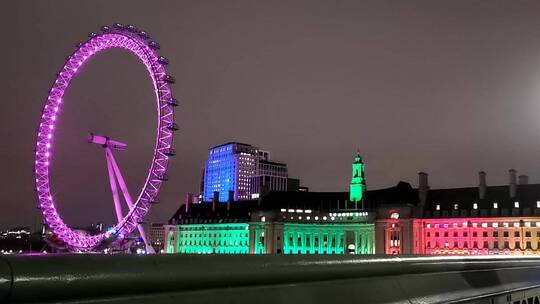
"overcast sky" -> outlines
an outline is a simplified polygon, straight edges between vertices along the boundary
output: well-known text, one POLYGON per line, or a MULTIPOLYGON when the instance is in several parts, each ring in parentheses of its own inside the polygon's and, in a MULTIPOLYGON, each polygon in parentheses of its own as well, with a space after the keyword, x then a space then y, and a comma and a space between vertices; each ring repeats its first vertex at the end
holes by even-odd
MULTIPOLYGON (((208 148, 228 141, 246 142, 270 151, 274 160, 288 163, 290 173, 313 191, 347 191, 354 152, 359 148, 365 160, 368 189, 388 187, 403 179, 417 186, 417 172, 427 171, 432 188, 477 186, 477 171, 486 170, 490 186, 508 183, 508 168, 530 176, 531 183, 540 182, 540 1, 202 1, 1 1, 0 6, 2 37, 0 78, 1 197, 0 229, 19 224, 40 224, 32 175, 35 134, 44 100, 57 72, 77 44, 102 25, 115 22, 132 23, 144 29, 162 46, 160 53, 170 59, 169 73, 175 76, 174 94, 183 102, 175 117, 181 128, 174 140, 178 155, 170 164, 169 180, 161 192, 161 204, 152 209, 148 221, 166 221, 182 202, 185 193, 197 191, 208 148)), ((86 224, 97 221, 113 221, 113 210, 102 149, 86 143, 87 132, 105 134, 128 143, 128 150, 116 154, 133 196, 138 192, 150 159, 155 132, 155 113, 150 82, 142 64, 133 56, 119 49, 97 55, 71 84, 61 113, 52 164, 52 188, 67 224, 86 224)))

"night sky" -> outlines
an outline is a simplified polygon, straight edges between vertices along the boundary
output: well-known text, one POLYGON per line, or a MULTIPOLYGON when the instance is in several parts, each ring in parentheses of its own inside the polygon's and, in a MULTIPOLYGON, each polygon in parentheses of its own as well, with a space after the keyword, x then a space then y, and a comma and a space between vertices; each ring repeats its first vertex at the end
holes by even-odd
MULTIPOLYGON (((183 201, 184 193, 197 191, 208 147, 231 141, 247 142, 270 151, 274 160, 288 163, 290 175, 298 178, 313 191, 347 191, 354 152, 359 148, 365 160, 368 190, 392 186, 402 179, 416 186, 418 171, 429 172, 431 188, 477 186, 477 171, 486 170, 489 185, 507 184, 509 168, 530 176, 532 184, 540 181, 540 2, 532 1, 190 1, 11 1, 0 2, 0 23, 2 30, 0 78, 1 197, 0 228, 40 224, 33 179, 35 131, 47 93, 66 57, 74 51, 75 44, 85 39, 88 33, 113 22, 132 23, 144 29, 162 46, 160 53, 170 59, 169 72, 175 76, 174 94, 182 101, 175 119, 181 127, 174 140, 178 155, 170 164, 170 181, 161 189, 161 204, 152 209, 147 221, 166 221, 183 201)), ((155 113, 152 88, 143 65, 125 51, 113 50, 96 56, 80 73, 67 93, 55 142, 51 176, 53 191, 63 215, 69 225, 83 225, 98 221, 112 222, 113 210, 102 149, 85 143, 88 131, 105 134, 128 143, 128 151, 115 153, 134 197, 143 179, 152 153, 155 128, 155 113)))

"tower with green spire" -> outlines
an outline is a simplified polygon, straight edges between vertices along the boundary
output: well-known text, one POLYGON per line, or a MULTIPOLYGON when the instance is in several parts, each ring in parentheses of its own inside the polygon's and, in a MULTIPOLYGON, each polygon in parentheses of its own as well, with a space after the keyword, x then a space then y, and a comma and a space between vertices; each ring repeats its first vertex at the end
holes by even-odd
POLYGON ((350 186, 350 202, 361 202, 364 196, 365 190, 366 192, 366 187, 364 175, 364 164, 360 155, 360 152, 358 151, 355 157, 354 163, 352 165, 352 176, 350 186))

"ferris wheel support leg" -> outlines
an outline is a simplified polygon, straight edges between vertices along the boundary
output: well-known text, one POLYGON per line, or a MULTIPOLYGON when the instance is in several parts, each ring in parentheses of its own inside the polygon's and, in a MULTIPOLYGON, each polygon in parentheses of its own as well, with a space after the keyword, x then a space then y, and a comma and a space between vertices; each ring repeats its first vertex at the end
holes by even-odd
POLYGON ((115 177, 114 169, 111 162, 108 151, 108 148, 106 148, 106 154, 107 166, 109 178, 110 185, 113 197, 114 204, 116 216, 119 223, 123 218, 122 211, 122 210, 118 193, 118 189, 116 184, 115 177))
MULTIPOLYGON (((130 211, 133 209, 133 202, 128 190, 127 186, 124 180, 118 165, 115 160, 111 150, 108 148, 106 148, 107 158, 110 162, 119 185, 122 192, 127 205, 130 211)), ((147 253, 155 253, 154 249, 148 241, 144 230, 141 224, 138 224, 137 226, 140 235, 143 240, 145 247, 147 253)))

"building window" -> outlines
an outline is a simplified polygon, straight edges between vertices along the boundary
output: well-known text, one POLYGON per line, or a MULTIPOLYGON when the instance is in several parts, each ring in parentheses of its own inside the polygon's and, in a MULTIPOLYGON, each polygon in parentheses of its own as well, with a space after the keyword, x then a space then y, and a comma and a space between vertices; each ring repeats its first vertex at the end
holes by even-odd
POLYGON ((458 237, 458 232, 456 231, 454 231, 453 235, 454 237, 458 237))
POLYGON ((485 241, 483 243, 483 248, 488 248, 488 243, 489 242, 485 241))
POLYGON ((514 237, 519 237, 520 236, 520 232, 519 231, 515 231, 514 233, 514 237))
POLYGON ((468 236, 468 232, 464 231, 466 232, 463 232, 463 236, 466 237, 468 236))
POLYGON ((483 232, 483 237, 487 237, 488 236, 488 232, 486 231, 483 232))
POLYGON ((493 208, 496 209, 498 208, 498 203, 496 202, 493 203, 493 208))
POLYGON ((536 204, 536 208, 540 208, 540 201, 537 201, 536 204))
POLYGON ((439 237, 439 232, 435 232, 435 237, 439 237))
POLYGON ((499 245, 498 246, 498 241, 494 241, 494 248, 497 249, 498 249, 499 245))
POLYGON ((465 240, 464 244, 464 248, 468 248, 468 244, 465 240))
POLYGON ((498 237, 498 231, 494 231, 493 233, 493 237, 498 237))
POLYGON ((504 242, 504 247, 505 249, 509 249, 509 242, 507 241, 504 242))
POLYGON ((477 237, 477 232, 475 232, 477 231, 473 232, 473 237, 477 237))
POLYGON ((530 231, 526 231, 525 233, 525 237, 531 237, 531 232, 530 231))
POLYGON ((515 242, 515 247, 514 248, 516 249, 520 249, 520 242, 518 241, 515 242))
POLYGON ((454 206, 454 210, 458 210, 459 208, 459 204, 455 203, 454 206))
POLYGON ((449 235, 447 231, 444 233, 444 237, 448 237, 448 235, 449 235))
POLYGON ((532 242, 528 241, 526 243, 526 249, 532 249, 531 243, 532 242))
POLYGON ((473 248, 478 248, 478 244, 475 240, 473 243, 473 248))
POLYGON ((515 202, 514 203, 514 208, 519 208, 519 202, 517 201, 515 202))
POLYGON ((427 237, 430 237, 430 232, 427 232, 427 237))
POLYGON ((478 204, 477 203, 473 203, 473 209, 478 209, 478 204))
POLYGON ((438 203, 436 206, 436 210, 440 210, 440 206, 438 203))
POLYGON ((509 237, 509 232, 508 231, 504 231, 503 234, 504 237, 509 237))

